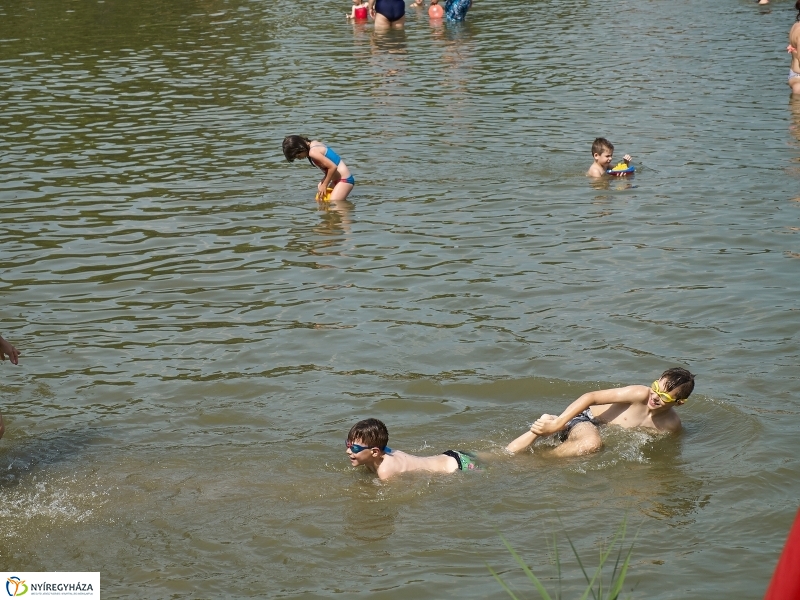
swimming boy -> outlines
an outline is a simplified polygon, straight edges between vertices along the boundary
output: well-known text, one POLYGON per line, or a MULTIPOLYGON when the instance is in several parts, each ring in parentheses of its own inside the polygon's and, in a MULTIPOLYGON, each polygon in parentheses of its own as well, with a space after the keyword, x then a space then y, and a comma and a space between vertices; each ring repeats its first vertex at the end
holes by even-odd
POLYGON ((388 431, 384 423, 377 419, 371 418, 357 422, 349 431, 346 441, 346 452, 353 466, 364 466, 383 480, 402 473, 416 471, 425 471, 435 473, 451 473, 458 470, 475 470, 474 456, 464 452, 448 451, 440 455, 421 457, 394 450, 388 447, 388 431))
POLYGON ((552 450, 554 456, 577 456, 598 451, 603 446, 597 425, 612 424, 627 428, 641 428, 664 432, 678 432, 681 427, 680 419, 674 407, 683 405, 694 389, 694 375, 684 368, 673 368, 664 372, 651 386, 637 385, 589 392, 581 396, 571 404, 558 416, 544 414, 531 426, 531 430, 513 441, 505 448, 512 453, 517 453, 530 446, 538 437, 558 433, 563 443, 552 450))
MULTIPOLYGON (((614 148, 613 144, 605 138, 597 137, 592 144, 592 154, 594 162, 585 175, 592 177, 601 177, 606 174, 607 170, 611 168, 611 164, 614 148)), ((631 155, 626 155, 622 158, 625 163, 629 164, 632 159, 631 155)))

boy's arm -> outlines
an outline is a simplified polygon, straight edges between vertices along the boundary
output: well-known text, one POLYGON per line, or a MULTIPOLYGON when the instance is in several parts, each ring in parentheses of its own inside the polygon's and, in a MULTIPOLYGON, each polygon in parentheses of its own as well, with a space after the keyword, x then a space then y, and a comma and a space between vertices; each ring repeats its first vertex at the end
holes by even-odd
POLYGON ((534 443, 538 436, 531 431, 527 431, 506 446, 506 451, 510 453, 515 454, 527 448, 534 443))
POLYGON ((647 402, 648 387, 639 385, 595 391, 584 394, 572 403, 555 419, 540 418, 532 425, 531 430, 535 435, 548 435, 562 430, 570 420, 591 406, 595 405, 625 403, 630 404, 647 402))

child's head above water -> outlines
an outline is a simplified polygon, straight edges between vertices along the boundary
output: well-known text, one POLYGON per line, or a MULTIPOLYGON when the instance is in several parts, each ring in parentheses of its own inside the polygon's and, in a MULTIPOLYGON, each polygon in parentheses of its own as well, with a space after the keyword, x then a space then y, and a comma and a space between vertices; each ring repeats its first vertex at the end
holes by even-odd
POLYGON ((613 144, 604 138, 599 137, 594 140, 592 147, 592 152, 594 163, 588 174, 594 176, 600 176, 610 167, 614 149, 613 144))
POLYGON ((660 395, 665 394, 674 402, 678 405, 683 404, 691 394, 694 388, 694 375, 684 368, 676 367, 665 371, 653 385, 659 387, 658 391, 653 387, 654 391, 660 395))
POLYGON ((601 137, 597 137, 593 142, 591 151, 593 156, 598 155, 602 155, 606 150, 613 156, 614 147, 612 143, 606 139, 601 137))
POLYGON ((303 154, 307 156, 310 148, 310 139, 297 135, 291 135, 284 138, 282 146, 284 155, 289 162, 292 162, 303 154))
POLYGON ((377 448, 384 451, 388 443, 388 431, 384 423, 378 419, 370 418, 357 422, 350 430, 347 437, 347 445, 355 444, 369 448, 377 448))

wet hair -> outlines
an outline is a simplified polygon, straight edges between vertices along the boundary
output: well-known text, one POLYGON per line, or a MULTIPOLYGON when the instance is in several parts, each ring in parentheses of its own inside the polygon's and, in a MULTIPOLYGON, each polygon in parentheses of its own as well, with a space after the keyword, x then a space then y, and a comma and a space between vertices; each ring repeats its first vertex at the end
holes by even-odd
MULTIPOLYGON (((612 143, 606 139, 601 137, 597 137, 594 141, 592 145, 592 155, 600 154, 606 149, 610 150, 613 154, 614 147, 612 143)), ((796 1, 800 2, 800 0, 796 1)))
POLYGON ((362 444, 371 447, 377 447, 383 451, 386 447, 388 443, 388 431, 384 423, 378 419, 370 418, 357 422, 350 430, 347 437, 347 441, 352 442, 361 441, 362 444))
POLYGON ((664 382, 664 391, 669 393, 677 400, 684 400, 688 398, 694 389, 694 383, 695 375, 683 368, 677 367, 666 370, 660 377, 664 382))
POLYGON ((284 138, 282 145, 283 152, 286 158, 289 162, 293 162, 298 156, 300 154, 304 152, 309 152, 310 146, 310 139, 297 135, 291 135, 284 138))
POLYGON ((799 11, 796 17, 796 22, 800 22, 800 0, 797 0, 795 4, 795 10, 799 11))

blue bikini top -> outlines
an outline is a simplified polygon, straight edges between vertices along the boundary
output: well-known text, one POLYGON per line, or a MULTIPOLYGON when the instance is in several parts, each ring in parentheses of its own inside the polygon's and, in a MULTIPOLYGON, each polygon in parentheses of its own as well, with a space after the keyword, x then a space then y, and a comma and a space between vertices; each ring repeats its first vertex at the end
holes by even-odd
MULTIPOLYGON (((329 147, 328 147, 323 144, 317 144, 308 148, 308 149, 321 146, 326 148, 324 156, 332 162, 337 168, 341 160, 338 154, 329 147)), ((319 165, 316 165, 309 157, 309 161, 319 167, 319 165)))

